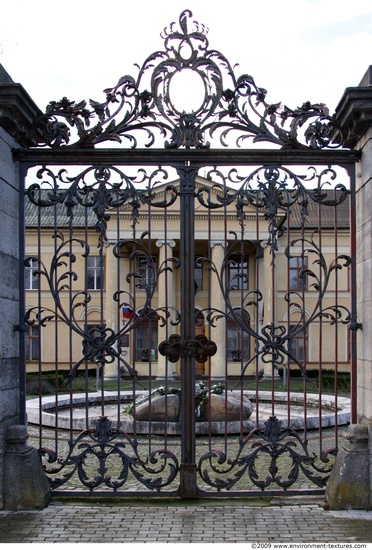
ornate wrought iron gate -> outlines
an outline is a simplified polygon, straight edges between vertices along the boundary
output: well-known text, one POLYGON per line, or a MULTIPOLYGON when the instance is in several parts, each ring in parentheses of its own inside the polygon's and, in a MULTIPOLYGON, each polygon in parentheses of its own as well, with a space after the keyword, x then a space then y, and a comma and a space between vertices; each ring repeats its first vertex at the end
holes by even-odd
POLYGON ((34 126, 34 148, 15 152, 24 167, 25 189, 25 298, 21 312, 24 328, 25 395, 36 383, 38 398, 28 400, 23 415, 55 491, 81 491, 108 494, 160 494, 192 498, 198 496, 287 492, 322 492, 328 477, 342 426, 355 416, 354 405, 338 393, 343 370, 351 374, 352 398, 355 386, 355 309, 354 152, 336 148, 342 145, 342 135, 323 105, 304 104, 295 110, 266 101, 266 92, 247 74, 237 77, 224 55, 209 48, 204 26, 189 22, 192 14, 186 10, 164 35, 164 50, 151 55, 139 69, 138 77, 124 76, 114 88, 107 89, 105 102, 53 101, 34 126), (172 92, 176 78, 195 75, 205 92, 199 104, 189 113, 175 107, 172 92), (248 140, 273 144, 274 149, 236 149, 248 140), (99 146, 109 140, 133 146, 104 149, 99 146), (52 395, 46 395, 48 373, 52 372, 52 395), (217 138, 224 149, 212 147, 217 138), (333 381, 330 393, 326 385, 330 377, 333 381))

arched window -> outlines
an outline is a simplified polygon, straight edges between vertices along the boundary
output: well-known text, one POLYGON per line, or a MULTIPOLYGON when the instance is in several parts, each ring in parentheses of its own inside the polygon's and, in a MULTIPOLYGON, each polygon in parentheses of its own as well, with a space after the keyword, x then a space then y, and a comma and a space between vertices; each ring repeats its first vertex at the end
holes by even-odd
MULTIPOLYGON (((242 327, 238 325, 233 316, 231 315, 227 323, 227 361, 248 361, 250 357, 250 339, 249 335, 242 327)), ((250 324, 250 319, 248 313, 239 309, 234 309, 234 316, 243 320, 243 325, 248 328, 250 324)))
MULTIPOLYGON (((143 318, 136 327, 135 332, 135 353, 134 351, 135 360, 142 362, 157 361, 158 355, 158 322, 159 318, 156 312, 151 310, 150 313, 145 313, 143 318)), ((144 313, 141 311, 140 315, 144 313)))

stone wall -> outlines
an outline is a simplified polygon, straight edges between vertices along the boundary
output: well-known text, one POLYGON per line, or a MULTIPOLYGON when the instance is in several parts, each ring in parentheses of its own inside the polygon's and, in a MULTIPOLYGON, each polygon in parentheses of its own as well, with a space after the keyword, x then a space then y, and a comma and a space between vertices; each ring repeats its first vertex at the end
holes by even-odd
POLYGON ((19 424, 20 398, 19 332, 13 329, 19 324, 19 171, 18 163, 13 160, 12 149, 27 145, 25 138, 27 127, 39 111, 20 84, 14 84, 4 69, 0 64, 0 509, 3 508, 4 478, 4 457, 6 449, 6 433, 9 426, 19 424))
MULTIPOLYGON (((16 146, 15 141, 0 127, 0 266, 0 402, 0 469, 2 473, 4 459, 6 430, 9 425, 18 423, 19 407, 19 334, 14 331, 14 325, 18 323, 19 314, 18 265, 18 252, 19 248, 18 239, 18 170, 12 159, 11 149, 16 146)), ((0 476, 0 507, 2 507, 3 483, 3 476, 0 476)))
POLYGON ((361 152, 361 157, 356 170, 356 239, 357 249, 356 258, 357 280, 357 323, 361 325, 357 335, 357 424, 349 426, 346 442, 342 442, 330 479, 327 485, 326 495, 329 506, 334 509, 361 508, 372 508, 372 438, 372 279, 371 275, 372 269, 372 65, 362 79, 359 86, 346 89, 336 110, 336 118, 346 134, 346 146, 361 152))
POLYGON ((372 298, 372 280, 371 276, 372 262, 372 102, 372 65, 365 74, 358 87, 347 88, 344 93, 336 110, 336 118, 346 134, 346 146, 361 152, 361 157, 356 170, 356 214, 357 270, 357 321, 362 327, 357 336, 358 349, 357 362, 357 414, 359 423, 372 423, 372 298))
MULTIPOLYGON (((357 214, 356 219, 357 229, 357 289, 358 317, 362 325, 362 331, 358 331, 357 390, 358 399, 357 404, 358 421, 364 423, 372 422, 372 276, 372 185, 372 127, 368 129, 358 144, 358 149, 362 150, 362 157, 357 172, 357 189, 356 198, 357 214)), ((371 88, 371 103, 372 101, 372 86, 371 88)))

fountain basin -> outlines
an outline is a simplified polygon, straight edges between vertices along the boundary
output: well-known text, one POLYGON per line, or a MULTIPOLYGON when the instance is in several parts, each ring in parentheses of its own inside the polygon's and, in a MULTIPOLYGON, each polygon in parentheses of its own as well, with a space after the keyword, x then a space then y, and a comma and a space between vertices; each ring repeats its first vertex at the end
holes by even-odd
MULTIPOLYGON (((249 398, 245 395, 242 396, 237 392, 221 390, 218 394, 214 393, 210 393, 204 402, 196 400, 195 405, 196 409, 195 416, 195 422, 224 421, 231 421, 248 420, 253 412, 253 405, 249 398)), ((180 395, 170 394, 156 394, 151 396, 151 401, 148 397, 146 400, 136 404, 131 413, 136 421, 148 421, 151 417, 151 422, 158 421, 179 422, 181 414, 181 399, 180 395)))
MULTIPOLYGON (((120 396, 120 406, 117 401, 117 392, 105 392, 104 399, 100 391, 88 394, 74 394, 71 401, 70 395, 58 395, 58 403, 55 396, 47 396, 27 401, 27 417, 30 424, 41 424, 47 427, 71 430, 80 432, 90 428, 94 428, 97 420, 103 414, 112 420, 113 428, 119 427, 127 433, 180 435, 181 431, 181 422, 143 421, 135 421, 127 414, 122 413, 124 406, 132 401, 132 392, 123 392, 120 396), (89 404, 88 421, 86 417, 85 408, 87 399, 89 404), (104 402, 104 409, 102 412, 102 398, 104 402), (69 412, 72 405, 73 415, 69 412)), ((337 425, 347 425, 350 421, 350 412, 351 408, 350 399, 342 397, 326 396, 322 396, 322 416, 319 415, 319 396, 315 394, 308 394, 306 403, 307 413, 305 422, 304 415, 304 394, 294 392, 291 396, 291 406, 290 427, 295 430, 327 428, 337 425)), ((197 435, 220 434, 248 433, 258 426, 263 426, 265 421, 272 415, 272 393, 268 391, 259 392, 258 412, 255 391, 245 391, 244 395, 250 399, 253 405, 253 411, 251 417, 247 420, 241 421, 226 421, 195 422, 195 430, 197 435)), ((286 392, 277 392, 274 399, 274 414, 281 421, 284 428, 288 426, 288 396, 286 392)), ((136 397, 140 395, 148 392, 137 392, 136 397)))

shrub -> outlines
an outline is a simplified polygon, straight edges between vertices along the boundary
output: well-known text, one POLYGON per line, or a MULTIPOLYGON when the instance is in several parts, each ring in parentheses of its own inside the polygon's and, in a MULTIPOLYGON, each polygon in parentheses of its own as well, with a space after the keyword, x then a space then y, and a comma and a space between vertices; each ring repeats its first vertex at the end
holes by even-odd
MULTIPOLYGON (((335 387, 335 372, 331 370, 322 370, 321 372, 317 369, 307 371, 307 377, 317 385, 318 389, 321 383, 322 390, 334 391, 335 387), (319 378, 321 375, 321 379, 319 378)), ((350 373, 342 372, 337 373, 337 390, 346 393, 350 391, 350 373)), ((289 375, 291 379, 297 379, 303 376, 299 369, 291 369, 289 375)), ((278 370, 280 376, 283 377, 283 367, 278 370)))
POLYGON ((30 395, 40 395, 40 391, 42 395, 49 395, 54 393, 54 386, 47 380, 43 379, 40 381, 34 378, 26 383, 26 393, 30 395))

